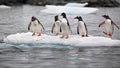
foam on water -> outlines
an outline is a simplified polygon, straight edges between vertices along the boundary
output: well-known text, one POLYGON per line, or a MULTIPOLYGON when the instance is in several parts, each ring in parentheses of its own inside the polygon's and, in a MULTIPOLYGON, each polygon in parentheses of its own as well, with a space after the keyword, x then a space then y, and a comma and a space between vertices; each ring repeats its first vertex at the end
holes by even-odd
POLYGON ((41 34, 43 35, 41 37, 35 36, 30 36, 33 34, 30 32, 26 32, 28 33, 20 33, 14 34, 7 36, 4 40, 5 43, 18 44, 42 44, 47 45, 45 44, 53 45, 51 44, 55 45, 53 44, 62 45, 60 44, 64 45, 77 46, 115 46, 120 44, 120 40, 114 40, 110 38, 105 37, 95 36, 84 37, 84 38, 78 35, 70 35, 70 38, 68 39, 61 39, 60 36, 53 36, 45 34, 41 34))
POLYGON ((58 14, 64 12, 67 14, 86 14, 95 13, 98 9, 97 8, 83 7, 67 6, 61 6, 49 5, 44 6, 47 8, 40 11, 42 12, 52 14, 58 14))

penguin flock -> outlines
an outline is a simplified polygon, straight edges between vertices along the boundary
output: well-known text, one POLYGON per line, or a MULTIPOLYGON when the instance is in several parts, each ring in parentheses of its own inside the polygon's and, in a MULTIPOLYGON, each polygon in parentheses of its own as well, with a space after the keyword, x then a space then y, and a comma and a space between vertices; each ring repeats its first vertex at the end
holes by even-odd
MULTIPOLYGON (((61 34, 62 36, 59 38, 64 38, 68 39, 70 34, 68 33, 72 32, 69 22, 65 13, 64 12, 59 15, 57 15, 54 17, 55 21, 55 22, 52 27, 51 32, 55 34, 55 36, 57 36, 61 34), (60 18, 61 15, 62 18, 60 18)), ((98 27, 104 26, 106 30, 107 31, 103 31, 104 34, 110 37, 112 36, 114 30, 114 26, 115 26, 119 29, 118 25, 113 22, 111 18, 107 15, 103 15, 101 16, 105 18, 105 21, 101 22, 98 27)), ((33 34, 31 35, 33 36, 37 34, 39 36, 41 36, 41 29, 45 30, 44 26, 42 24, 37 18, 33 16, 31 19, 31 20, 28 26, 28 30, 32 30, 33 34)), ((77 29, 77 34, 82 36, 83 37, 88 37, 88 32, 86 24, 81 16, 77 16, 73 18, 78 20, 77 29)))

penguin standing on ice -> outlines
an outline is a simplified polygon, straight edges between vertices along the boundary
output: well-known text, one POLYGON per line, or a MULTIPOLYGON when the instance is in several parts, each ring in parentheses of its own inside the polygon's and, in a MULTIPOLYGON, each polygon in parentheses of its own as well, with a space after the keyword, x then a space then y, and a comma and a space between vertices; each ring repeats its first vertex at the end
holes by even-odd
POLYGON ((53 18, 55 18, 55 23, 53 24, 51 32, 53 33, 54 32, 56 37, 58 34, 59 36, 60 30, 60 21, 58 17, 58 15, 57 15, 53 18))
POLYGON ((106 30, 106 32, 103 31, 104 34, 110 36, 111 37, 113 33, 114 28, 114 24, 119 30, 119 28, 112 20, 108 15, 103 15, 101 16, 105 18, 105 22, 104 20, 103 22, 99 24, 99 26, 100 28, 103 24, 105 26, 106 30))
POLYGON ((87 27, 81 16, 78 16, 73 19, 78 19, 78 21, 77 32, 79 35, 80 33, 82 37, 88 37, 88 34, 87 27))
POLYGON ((31 19, 31 21, 28 26, 28 30, 30 30, 30 28, 33 32, 32 36, 34 36, 37 32, 38 36, 41 36, 41 29, 42 27, 44 31, 45 30, 43 26, 37 18, 33 16, 31 19))
POLYGON ((69 38, 69 31, 71 30, 70 27, 69 22, 67 18, 65 13, 64 12, 60 14, 62 15, 60 16, 64 17, 61 19, 61 24, 60 29, 61 27, 62 37, 60 38, 64 38, 66 35, 66 39, 69 38))

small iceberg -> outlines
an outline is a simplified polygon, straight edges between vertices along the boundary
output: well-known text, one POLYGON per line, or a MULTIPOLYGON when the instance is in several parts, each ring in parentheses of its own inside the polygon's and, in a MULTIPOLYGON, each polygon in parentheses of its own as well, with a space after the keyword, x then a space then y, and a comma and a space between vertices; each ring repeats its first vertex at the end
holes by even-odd
POLYGON ((0 8, 11 8, 11 7, 4 5, 0 5, 0 8))
POLYGON ((60 36, 62 35, 58 36, 53 36, 45 34, 41 34, 43 35, 41 37, 37 36, 30 36, 33 34, 30 32, 26 32, 28 33, 20 33, 14 34, 7 36, 4 40, 5 43, 16 44, 36 44, 34 43, 39 44, 59 44, 57 45, 62 44, 63 45, 78 46, 96 46, 94 47, 99 46, 119 46, 120 42, 120 40, 114 40, 110 38, 104 37, 96 36, 82 37, 78 35, 70 35, 70 38, 66 39, 61 39, 60 36))
POLYGON ((67 3, 65 6, 77 7, 83 7, 87 5, 88 5, 87 1, 86 3, 67 3))
POLYGON ((98 9, 97 8, 85 7, 78 7, 78 4, 77 7, 74 7, 76 6, 71 4, 71 7, 70 5, 68 6, 62 6, 50 5, 46 5, 45 8, 47 8, 40 11, 45 13, 52 14, 59 14, 63 12, 65 12, 67 14, 86 14, 95 13, 98 9))

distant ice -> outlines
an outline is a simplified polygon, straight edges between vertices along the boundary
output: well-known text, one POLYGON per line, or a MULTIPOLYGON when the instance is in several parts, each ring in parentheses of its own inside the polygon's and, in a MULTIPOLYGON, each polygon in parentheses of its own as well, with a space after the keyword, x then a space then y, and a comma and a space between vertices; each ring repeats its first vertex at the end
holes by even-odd
MULTIPOLYGON (((52 14, 59 14, 63 12, 67 13, 68 14, 86 14, 95 13, 98 9, 97 8, 87 7, 80 7, 79 8, 80 4, 74 3, 68 3, 67 5, 63 6, 50 5, 46 5, 45 8, 47 8, 40 11, 42 12, 52 14)), ((83 5, 84 4, 80 5, 83 6, 83 5)))
POLYGON ((0 5, 0 8, 11 8, 11 7, 4 5, 0 5))
POLYGON ((53 36, 45 34, 41 34, 43 35, 41 37, 35 36, 30 36, 33 34, 30 32, 26 32, 28 33, 19 33, 7 36, 4 40, 5 43, 18 44, 34 44, 32 43, 41 44, 61 44, 65 45, 78 46, 115 46, 120 44, 120 40, 114 40, 110 38, 104 37, 96 36, 82 37, 78 35, 70 35, 70 38, 68 39, 61 39, 60 36, 53 36))
POLYGON ((83 7, 87 5, 88 5, 87 1, 86 3, 69 3, 64 6, 66 6, 77 7, 83 7))

